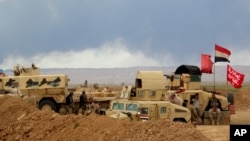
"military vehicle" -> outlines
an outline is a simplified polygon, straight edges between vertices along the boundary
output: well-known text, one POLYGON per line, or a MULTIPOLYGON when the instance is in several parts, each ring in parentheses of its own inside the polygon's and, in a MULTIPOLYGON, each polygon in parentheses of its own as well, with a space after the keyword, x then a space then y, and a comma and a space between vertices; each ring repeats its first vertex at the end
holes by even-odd
POLYGON ((90 97, 101 106, 102 111, 109 107, 109 102, 117 97, 115 92, 100 92, 92 91, 92 88, 87 87, 79 88, 75 88, 69 87, 69 80, 68 76, 64 74, 42 75, 40 73, 40 68, 36 67, 35 64, 32 64, 31 67, 24 67, 20 65, 14 66, 13 71, 13 76, 6 76, 1 69, 0 72, 0 94, 6 94, 10 93, 21 97, 25 100, 35 105, 42 110, 52 110, 61 114, 67 114, 67 109, 65 104, 66 100, 66 96, 71 92, 75 93, 73 97, 76 109, 79 109, 79 98, 82 92, 82 91, 86 91, 87 96, 90 97), (91 88, 91 92, 89 92, 91 88))
MULTIPOLYGON (((188 108, 190 104, 190 101, 194 98, 196 93, 199 94, 200 112, 203 123, 203 124, 208 125, 206 124, 211 124, 209 119, 208 112, 209 105, 208 104, 213 92, 204 91, 201 87, 201 76, 202 74, 199 68, 200 67, 189 65, 181 65, 176 69, 174 73, 169 75, 165 75, 166 77, 166 86, 167 92, 165 96, 165 97, 170 94, 177 92, 175 91, 181 88, 185 90, 177 94, 184 99, 188 100, 188 108)), ((222 125, 226 125, 230 124, 230 109, 229 107, 230 103, 228 97, 226 97, 222 95, 217 94, 216 97, 220 101, 222 114, 220 124, 222 125)), ((214 115, 214 118, 216 118, 216 115, 214 115)))
MULTIPOLYGON (((145 113, 141 110, 147 107, 147 110, 152 112, 152 114, 142 115, 142 117, 147 117, 146 119, 154 119, 161 118, 161 107, 163 102, 165 107, 167 107, 167 111, 171 111, 169 116, 167 117, 173 120, 181 119, 185 121, 190 113, 186 111, 187 109, 181 106, 176 104, 170 103, 169 98, 170 94, 175 94, 182 98, 182 100, 188 100, 187 106, 189 109, 190 101, 194 98, 196 93, 199 93, 200 112, 202 120, 202 124, 206 125, 211 124, 208 114, 209 102, 212 96, 212 92, 204 91, 201 87, 201 72, 199 67, 190 65, 182 65, 177 68, 175 72, 169 75, 163 74, 163 71, 138 71, 137 76, 135 82, 135 87, 128 86, 123 88, 120 99, 116 100, 111 103, 110 108, 106 113, 112 117, 117 118, 121 118, 132 117, 132 119, 138 119, 141 113, 145 113), (134 110, 129 110, 132 106, 137 108, 131 108, 134 110), (134 106, 130 104, 132 103, 136 104, 134 106), (171 109, 175 109, 174 112, 170 110, 171 109), (182 113, 180 117, 179 113, 182 113), (170 106, 166 106, 168 104, 170 106), (175 116, 178 115, 178 117, 175 116)), ((221 118, 220 125, 226 125, 230 124, 230 109, 229 107, 230 103, 228 97, 221 95, 216 95, 216 98, 220 100, 222 114, 221 118)), ((215 113, 212 117, 216 118, 215 113)), ((145 118, 140 118, 144 120, 145 118)), ((233 101, 233 99, 230 100, 233 101)))
POLYGON ((191 117, 190 110, 182 106, 174 104, 168 101, 163 101, 162 98, 163 94, 166 92, 165 85, 165 77, 161 71, 138 71, 135 82, 135 87, 129 86, 124 86, 119 99, 111 101, 110 108, 106 111, 106 115, 112 117, 112 118, 125 119, 133 120, 137 121, 156 120, 156 119, 165 118, 170 120, 175 121, 189 122, 191 117))
POLYGON ((173 121, 188 122, 190 121, 190 115, 191 117, 190 111, 186 108, 172 103, 168 101, 155 101, 125 100, 115 100, 110 103, 112 109, 110 109, 106 111, 106 115, 107 115, 114 118, 123 119, 127 119, 139 121, 156 120, 156 119, 165 118, 173 121))
POLYGON ((69 80, 67 75, 62 74, 48 75, 40 75, 40 69, 33 64, 31 65, 33 66, 25 68, 19 65, 15 66, 13 70, 14 75, 12 76, 0 75, 0 89, 1 93, 7 93, 14 89, 18 89, 21 94, 21 96, 30 102, 38 106, 39 109, 59 111, 59 109, 65 105, 65 100, 68 93, 68 84, 69 80))

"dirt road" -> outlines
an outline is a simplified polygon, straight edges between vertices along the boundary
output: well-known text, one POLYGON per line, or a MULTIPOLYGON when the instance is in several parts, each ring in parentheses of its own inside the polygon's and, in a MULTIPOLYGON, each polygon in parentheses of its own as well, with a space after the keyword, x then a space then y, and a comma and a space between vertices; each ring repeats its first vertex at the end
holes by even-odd
MULTIPOLYGON (((228 125, 211 126, 207 126, 204 125, 200 126, 195 127, 204 135, 209 139, 212 141, 229 141, 230 130, 230 126, 228 125)), ((239 124, 250 125, 250 110, 246 110, 242 111, 236 111, 236 114, 231 115, 231 124, 239 124)))

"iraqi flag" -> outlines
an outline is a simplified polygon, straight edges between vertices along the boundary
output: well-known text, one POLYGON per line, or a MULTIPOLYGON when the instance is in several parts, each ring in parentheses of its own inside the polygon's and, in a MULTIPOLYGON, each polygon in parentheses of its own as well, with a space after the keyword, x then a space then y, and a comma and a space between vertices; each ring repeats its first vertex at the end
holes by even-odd
POLYGON ((241 88, 242 86, 243 80, 244 82, 244 77, 245 75, 240 73, 236 71, 229 65, 227 65, 227 81, 229 81, 234 88, 241 88))
POLYGON ((211 56, 207 54, 201 54, 201 72, 203 73, 207 73, 211 74, 212 72, 213 63, 211 59, 211 56))
POLYGON ((217 62, 230 62, 229 59, 230 54, 231 56, 231 52, 227 49, 216 44, 215 45, 215 58, 214 62, 216 63, 217 62))

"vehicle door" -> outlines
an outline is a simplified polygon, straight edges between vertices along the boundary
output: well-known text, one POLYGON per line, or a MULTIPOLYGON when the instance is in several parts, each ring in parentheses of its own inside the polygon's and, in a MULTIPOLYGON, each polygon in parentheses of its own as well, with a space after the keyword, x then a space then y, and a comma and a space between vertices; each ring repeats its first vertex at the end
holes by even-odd
POLYGON ((139 120, 145 121, 150 120, 155 120, 157 116, 156 107, 156 105, 150 104, 142 104, 139 109, 139 120))
POLYGON ((171 110, 169 105, 167 104, 157 104, 158 110, 157 108, 158 112, 157 110, 159 117, 159 118, 163 118, 170 119, 171 110))

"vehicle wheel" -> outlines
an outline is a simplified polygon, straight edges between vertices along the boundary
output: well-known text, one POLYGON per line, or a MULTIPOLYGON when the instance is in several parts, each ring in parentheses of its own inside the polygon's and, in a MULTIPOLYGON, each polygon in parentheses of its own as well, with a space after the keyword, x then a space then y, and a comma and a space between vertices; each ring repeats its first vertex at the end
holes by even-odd
POLYGON ((183 119, 174 119, 174 122, 185 122, 185 120, 183 119))
POLYGON ((44 110, 52 111, 52 110, 56 112, 57 112, 57 107, 55 103, 49 100, 45 100, 39 103, 39 109, 44 110))
POLYGON ((232 106, 234 103, 234 94, 232 93, 228 93, 227 100, 228 98, 228 103, 229 101, 232 106))
POLYGON ((59 108, 59 113, 62 115, 66 115, 68 111, 66 107, 63 106, 59 108))

